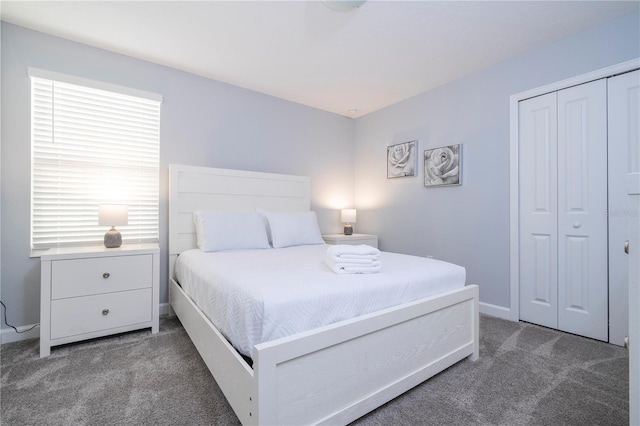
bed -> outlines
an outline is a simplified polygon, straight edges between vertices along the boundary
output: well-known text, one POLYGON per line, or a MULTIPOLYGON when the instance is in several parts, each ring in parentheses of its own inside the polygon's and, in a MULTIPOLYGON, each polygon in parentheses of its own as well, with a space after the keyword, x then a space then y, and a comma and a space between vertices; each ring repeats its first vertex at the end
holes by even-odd
POLYGON ((230 344, 209 318, 183 290, 175 278, 175 266, 178 256, 196 248, 196 239, 192 216, 195 210, 249 211, 259 208, 275 212, 308 212, 310 208, 310 180, 306 177, 176 165, 170 165, 169 232, 170 304, 241 422, 245 424, 345 424, 358 418, 468 356, 472 360, 478 359, 478 287, 472 284, 464 286, 304 331, 255 344, 249 351, 251 362, 230 344))

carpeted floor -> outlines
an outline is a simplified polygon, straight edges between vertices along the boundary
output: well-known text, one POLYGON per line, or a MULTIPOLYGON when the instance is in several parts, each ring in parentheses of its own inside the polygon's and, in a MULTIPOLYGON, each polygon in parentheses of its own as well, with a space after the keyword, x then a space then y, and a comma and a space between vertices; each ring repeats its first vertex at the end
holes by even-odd
MULTIPOLYGON (((1 387, 0 391, 1 425, 232 425, 240 424, 177 319, 161 318, 160 334, 142 331, 54 348, 50 357, 40 360, 38 341, 32 340, 2 345, 0 352, 1 387)), ((628 354, 623 348, 524 323, 516 323, 482 315, 480 360, 473 362, 465 360, 353 423, 362 425, 628 425, 628 354)))

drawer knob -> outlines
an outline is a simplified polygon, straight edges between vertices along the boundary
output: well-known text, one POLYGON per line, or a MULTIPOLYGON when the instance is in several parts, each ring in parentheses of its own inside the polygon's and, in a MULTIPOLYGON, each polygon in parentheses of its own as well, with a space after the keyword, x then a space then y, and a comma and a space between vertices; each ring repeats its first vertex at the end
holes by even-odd
POLYGON ((102 275, 104 279, 106 279, 110 277, 110 273, 106 272, 104 273, 102 274, 104 275, 102 275))
POLYGON ((102 311, 102 315, 105 316, 109 314, 109 309, 103 309, 102 311))

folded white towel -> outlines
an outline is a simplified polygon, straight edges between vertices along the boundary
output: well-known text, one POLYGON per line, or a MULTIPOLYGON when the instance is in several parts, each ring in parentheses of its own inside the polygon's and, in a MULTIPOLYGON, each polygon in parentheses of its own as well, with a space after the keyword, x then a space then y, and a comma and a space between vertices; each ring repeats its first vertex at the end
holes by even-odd
POLYGON ((381 261, 374 261, 367 265, 363 264, 354 263, 346 262, 337 262, 333 261, 330 257, 325 257, 325 264, 333 271, 338 274, 355 274, 376 273, 381 270, 381 261))
POLYGON ((334 256, 340 258, 344 256, 348 256, 352 258, 355 256, 380 257, 380 252, 378 249, 368 245, 334 245, 330 246, 327 250, 327 255, 334 256))
POLYGON ((365 265, 369 265, 374 262, 379 261, 379 256, 371 255, 344 255, 339 257, 327 254, 327 258, 330 259, 334 262, 338 263, 345 262, 355 264, 365 265))
POLYGON ((333 265, 340 267, 376 267, 381 265, 380 260, 361 260, 363 261, 355 260, 337 260, 329 256, 327 256, 324 263, 330 264, 333 269, 333 265))

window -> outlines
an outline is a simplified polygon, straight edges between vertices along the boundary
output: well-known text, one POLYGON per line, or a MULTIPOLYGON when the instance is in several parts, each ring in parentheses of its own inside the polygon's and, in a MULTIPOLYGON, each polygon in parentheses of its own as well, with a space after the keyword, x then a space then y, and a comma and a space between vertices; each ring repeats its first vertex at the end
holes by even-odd
POLYGON ((128 226, 117 226, 125 242, 157 242, 159 238, 159 136, 161 96, 153 94, 45 71, 28 68, 31 79, 32 113, 31 248, 35 250, 61 246, 101 244, 107 229, 98 225, 98 205, 103 204, 128 204, 128 226))

